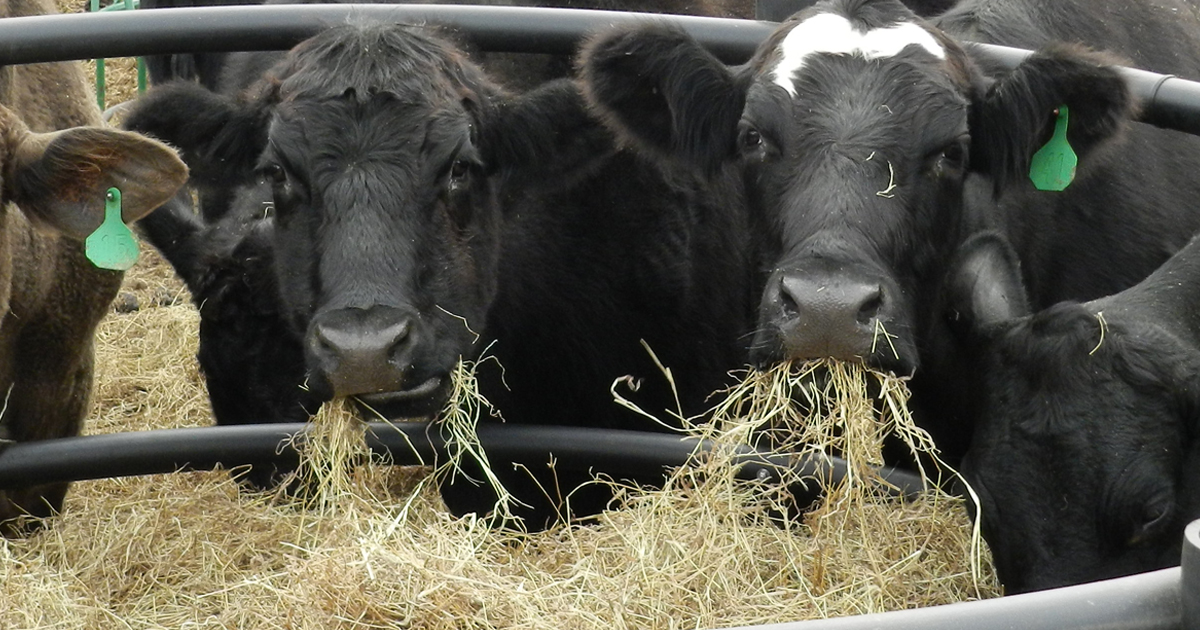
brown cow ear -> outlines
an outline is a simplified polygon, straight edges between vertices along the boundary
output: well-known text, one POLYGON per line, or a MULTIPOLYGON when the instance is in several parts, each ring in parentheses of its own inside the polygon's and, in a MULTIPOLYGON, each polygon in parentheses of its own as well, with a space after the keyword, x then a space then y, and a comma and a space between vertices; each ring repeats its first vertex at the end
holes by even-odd
POLYGON ((123 221, 129 223, 141 218, 172 197, 188 179, 188 169, 171 148, 159 142, 132 132, 96 127, 79 127, 51 133, 24 132, 14 135, 16 146, 10 153, 10 162, 5 169, 6 191, 31 220, 82 241, 97 228, 104 219, 106 193, 110 187, 121 191, 123 221))

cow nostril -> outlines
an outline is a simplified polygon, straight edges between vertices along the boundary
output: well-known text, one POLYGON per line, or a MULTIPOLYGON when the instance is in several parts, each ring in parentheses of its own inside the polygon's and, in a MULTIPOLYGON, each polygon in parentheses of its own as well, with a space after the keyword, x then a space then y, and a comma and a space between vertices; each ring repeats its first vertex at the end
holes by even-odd
POLYGON ((388 327, 383 333, 391 339, 388 345, 388 356, 392 359, 398 359, 410 346, 414 336, 412 319, 406 318, 388 327))
POLYGON ((883 293, 880 287, 875 287, 874 289, 861 303, 856 316, 857 322, 862 325, 869 325, 875 319, 883 305, 883 293))
POLYGON ((789 283, 787 278, 783 278, 778 284, 775 289, 777 293, 775 301, 779 308, 780 314, 784 319, 794 318, 798 316, 800 312, 800 308, 798 299, 789 288, 789 283))

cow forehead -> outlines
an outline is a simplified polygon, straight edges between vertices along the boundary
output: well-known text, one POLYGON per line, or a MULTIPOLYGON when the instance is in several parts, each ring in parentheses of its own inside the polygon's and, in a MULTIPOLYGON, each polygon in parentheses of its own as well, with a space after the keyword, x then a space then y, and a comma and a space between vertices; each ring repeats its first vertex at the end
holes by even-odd
POLYGON ((895 56, 909 46, 917 45, 938 59, 946 59, 946 52, 930 32, 913 22, 902 22, 886 27, 863 30, 855 27, 846 17, 831 13, 822 13, 809 18, 795 25, 778 46, 778 62, 772 73, 774 82, 795 97, 794 76, 804 65, 809 57, 820 54, 858 55, 868 59, 875 59, 895 56))

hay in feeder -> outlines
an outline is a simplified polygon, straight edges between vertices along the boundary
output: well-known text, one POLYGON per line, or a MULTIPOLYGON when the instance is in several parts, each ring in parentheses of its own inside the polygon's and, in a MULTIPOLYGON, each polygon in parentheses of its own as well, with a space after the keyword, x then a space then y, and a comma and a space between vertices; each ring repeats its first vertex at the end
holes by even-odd
MULTIPOLYGON (((63 513, 30 539, 0 542, 0 628, 215 628, 598 629, 714 628, 910 608, 998 594, 989 572, 974 581, 969 560, 971 529, 959 500, 937 495, 907 504, 866 490, 858 503, 846 496, 876 483, 843 487, 812 512, 797 516, 776 484, 737 481, 720 447, 675 472, 661 490, 618 486, 619 508, 602 514, 594 525, 565 524, 537 535, 491 529, 483 519, 450 517, 441 503, 427 469, 394 468, 365 458, 356 415, 342 404, 324 411, 319 422, 345 442, 324 454, 354 462, 322 467, 330 489, 324 505, 274 494, 246 493, 223 470, 76 483, 63 513)), ((87 432, 211 424, 194 356, 196 318, 188 300, 153 300, 160 285, 185 298, 175 281, 141 277, 154 266, 132 273, 126 285, 143 306, 138 311, 111 314, 101 327, 96 409, 87 432)), ((832 388, 837 379, 801 379, 796 369, 776 375, 754 374, 740 404, 726 403, 721 421, 690 427, 688 432, 727 444, 764 443, 761 432, 769 428, 770 441, 782 441, 783 411, 747 419, 732 411, 765 414, 753 406, 783 378, 832 388)), ((818 409, 879 413, 864 387, 855 386, 847 399, 818 409)), ((854 441, 874 445, 871 432, 828 430, 828 447, 849 456, 854 441)), ((868 453, 857 479, 868 480, 878 457, 868 453)), ((870 376, 849 365, 845 372, 865 384, 870 376)), ((902 388, 893 403, 903 408, 902 388)))

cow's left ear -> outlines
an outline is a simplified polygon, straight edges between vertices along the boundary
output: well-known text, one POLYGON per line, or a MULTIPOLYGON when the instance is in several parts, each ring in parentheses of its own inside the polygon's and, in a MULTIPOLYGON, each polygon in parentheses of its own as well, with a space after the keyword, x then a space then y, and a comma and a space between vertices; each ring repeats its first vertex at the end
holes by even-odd
POLYGON ((1114 60, 1105 55, 1074 46, 1059 44, 1039 50, 1006 75, 992 83, 972 99, 970 130, 972 138, 971 169, 993 176, 997 194, 1006 186, 1028 176, 1032 157, 1053 135, 1058 107, 1066 105, 1068 109, 1067 139, 1082 164, 1097 147, 1117 135, 1135 114, 1136 106, 1127 83, 1119 74, 1114 60))
POLYGON ((591 114, 575 82, 567 78, 550 82, 519 96, 497 96, 481 101, 473 107, 478 121, 480 149, 489 172, 504 172, 508 182, 530 177, 544 183, 570 184, 615 150, 611 135, 591 114))
POLYGON ((1008 241, 997 233, 985 232, 974 236, 960 246, 950 266, 946 281, 946 314, 954 330, 972 333, 998 323, 1029 315, 1030 311, 1017 257, 1008 241))
POLYGON ((641 149, 711 171, 734 156, 738 126, 743 113, 751 75, 735 71, 721 62, 684 31, 666 24, 650 23, 630 28, 617 28, 594 37, 583 48, 578 64, 580 79, 589 102, 601 117, 623 140, 641 149))
POLYGON ((79 127, 51 133, 33 133, 21 126, 8 132, 8 159, 4 167, 4 198, 13 200, 32 221, 80 240, 91 234, 104 221, 107 190, 117 188, 121 194, 123 222, 129 223, 137 220, 171 198, 188 179, 188 169, 172 149, 161 143, 132 132, 100 127, 79 127))

